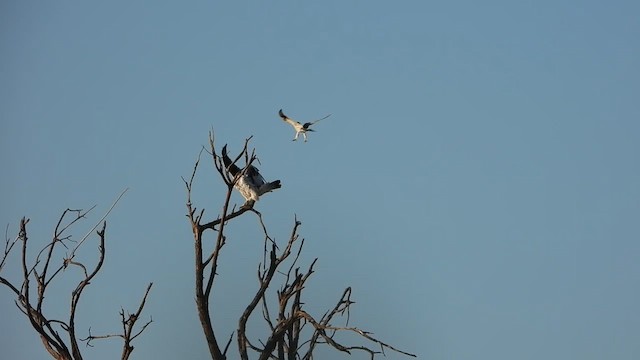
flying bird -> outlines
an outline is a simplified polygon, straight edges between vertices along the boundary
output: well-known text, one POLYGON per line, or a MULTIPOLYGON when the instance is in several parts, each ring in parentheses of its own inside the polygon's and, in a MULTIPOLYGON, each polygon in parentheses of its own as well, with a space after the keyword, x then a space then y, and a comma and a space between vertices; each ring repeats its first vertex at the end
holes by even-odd
POLYGON ((259 200, 259 196, 276 189, 281 188, 281 183, 279 179, 271 182, 266 182, 257 168, 252 165, 250 165, 244 169, 241 169, 231 161, 227 154, 226 144, 222 149, 222 156, 224 165, 234 178, 236 180, 235 187, 245 199, 246 201, 243 207, 253 207, 254 203, 259 200))
POLYGON ((303 124, 290 118, 283 113, 282 109, 279 110, 279 115, 282 119, 284 121, 288 123, 293 127, 296 132, 293 141, 297 140, 299 135, 302 134, 304 138, 304 142, 307 142, 307 138, 306 131, 311 131, 312 132, 316 130, 309 128, 314 124, 331 116, 330 114, 320 119, 309 122, 303 124))

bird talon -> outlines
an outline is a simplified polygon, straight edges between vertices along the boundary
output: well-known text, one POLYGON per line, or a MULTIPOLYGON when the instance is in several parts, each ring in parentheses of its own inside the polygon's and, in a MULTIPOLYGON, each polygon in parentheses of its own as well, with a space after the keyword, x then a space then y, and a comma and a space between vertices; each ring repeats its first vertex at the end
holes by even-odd
POLYGON ((255 203, 255 201, 253 200, 248 200, 239 208, 242 209, 252 209, 255 203))

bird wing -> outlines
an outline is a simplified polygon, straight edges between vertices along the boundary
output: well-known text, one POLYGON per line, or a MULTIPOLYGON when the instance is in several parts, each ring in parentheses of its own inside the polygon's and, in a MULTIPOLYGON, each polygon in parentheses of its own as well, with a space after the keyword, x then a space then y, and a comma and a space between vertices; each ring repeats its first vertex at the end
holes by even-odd
POLYGON ((259 170, 255 167, 251 165, 247 170, 246 173, 247 175, 250 179, 251 183, 255 185, 256 187, 260 187, 266 183, 266 181, 263 177, 259 172, 259 170))
POLYGON ((315 120, 308 122, 307 122, 303 125, 305 129, 320 121, 325 119, 331 116, 331 114, 328 114, 328 115, 320 119, 315 120))
POLYGON ((222 153, 223 161, 224 165, 226 166, 228 170, 234 177, 241 171, 239 167, 233 163, 231 159, 228 157, 227 152, 227 148, 226 150, 227 145, 225 144, 222 149, 222 153))
POLYGON ((331 116, 333 114, 329 114, 324 117, 310 122, 308 123, 311 125, 312 125, 331 116))
POLYGON ((288 123, 295 128, 296 128, 302 125, 298 122, 290 118, 283 113, 282 109, 279 110, 279 115, 282 119, 284 121, 288 123))
POLYGON ((289 118, 283 118, 284 121, 288 123, 295 128, 296 128, 302 125, 298 122, 289 118))

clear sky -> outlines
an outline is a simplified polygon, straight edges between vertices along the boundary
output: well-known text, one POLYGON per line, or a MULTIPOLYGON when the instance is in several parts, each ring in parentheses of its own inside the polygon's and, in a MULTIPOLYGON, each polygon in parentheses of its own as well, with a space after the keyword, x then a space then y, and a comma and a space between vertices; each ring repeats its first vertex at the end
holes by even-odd
MULTIPOLYGON (((106 267, 86 291, 81 305, 79 330, 107 333, 118 331, 118 311, 136 307, 148 282, 155 282, 145 311, 155 322, 136 343, 135 359, 203 359, 209 356, 194 307, 193 249, 181 176, 188 176, 211 127, 220 145, 227 143, 234 154, 251 134, 266 179, 281 179, 283 188, 267 195, 256 205, 275 239, 285 241, 297 213, 307 243, 301 266, 320 257, 306 301, 317 316, 334 304, 346 286, 352 286, 357 303, 350 320, 384 340, 426 359, 640 359, 640 26, 638 1, 260 1, 238 2, 206 1, 7 1, 0 4, 0 220, 14 237, 20 216, 31 217, 31 242, 47 241, 62 209, 98 207, 75 234, 79 237, 102 216, 123 188, 130 189, 108 219, 106 267), (307 143, 292 142, 293 130, 276 116, 279 109, 302 121, 334 114, 319 124, 307 143)), ((262 247, 259 223, 249 214, 231 225, 215 299, 216 329, 227 337, 256 285, 255 270, 262 247)), ((4 287, 0 293, 0 350, 6 359, 47 358, 44 350, 4 287)), ((193 200, 210 218, 219 213, 224 187, 204 159, 193 200)), ((100 342, 85 352, 91 360, 119 358, 119 341, 100 342)), ((48 297, 51 312, 67 313, 68 293, 48 297)), ((95 242, 87 244, 86 262, 95 258, 95 242)))

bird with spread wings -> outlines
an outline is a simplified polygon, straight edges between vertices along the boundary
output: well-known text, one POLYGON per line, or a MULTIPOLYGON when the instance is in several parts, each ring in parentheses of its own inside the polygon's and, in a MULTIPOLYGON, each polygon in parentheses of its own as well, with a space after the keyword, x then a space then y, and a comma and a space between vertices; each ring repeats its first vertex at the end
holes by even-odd
POLYGON ((251 165, 241 170, 227 155, 227 144, 222 149, 222 157, 224 165, 234 178, 236 181, 234 186, 240 193, 244 197, 246 201, 243 207, 247 207, 251 208, 259 198, 261 196, 266 193, 276 189, 281 188, 281 183, 279 179, 271 182, 266 182, 255 166, 251 165))
POLYGON ((303 124, 290 118, 284 114, 282 109, 279 110, 279 115, 282 119, 282 120, 286 122, 292 126, 296 132, 293 141, 297 140, 299 135, 302 134, 305 142, 307 142, 307 137, 306 132, 311 131, 311 132, 316 131, 310 128, 312 125, 331 116, 330 114, 320 119, 315 120, 310 122, 307 122, 303 124))

